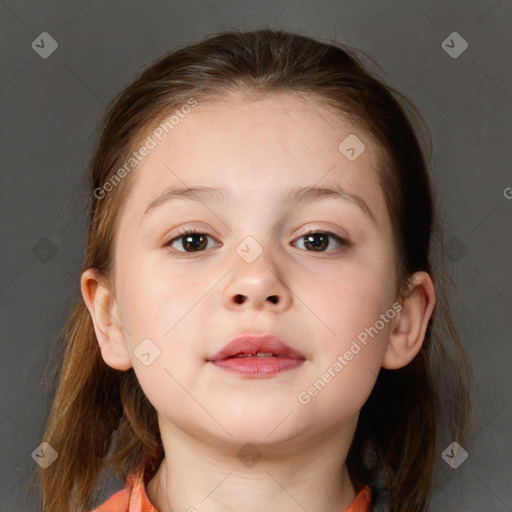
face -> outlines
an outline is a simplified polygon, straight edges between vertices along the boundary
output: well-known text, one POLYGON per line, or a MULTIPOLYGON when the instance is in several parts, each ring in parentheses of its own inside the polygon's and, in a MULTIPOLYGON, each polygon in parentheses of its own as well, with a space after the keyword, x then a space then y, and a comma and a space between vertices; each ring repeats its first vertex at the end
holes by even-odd
POLYGON ((119 316, 124 326, 126 350, 144 392, 157 410, 162 429, 171 424, 195 437, 215 442, 306 443, 354 420, 371 391, 380 368, 391 329, 396 277, 391 224, 378 178, 374 142, 360 128, 325 110, 319 102, 293 95, 249 99, 240 95, 196 106, 161 142, 149 132, 157 143, 128 178, 135 180, 123 208, 116 235, 114 284, 119 316), (239 334, 273 334, 304 356, 304 361, 297 367, 261 378, 233 373, 206 360, 239 334), (164 194, 175 188, 216 187, 223 192, 165 198, 164 194), (310 186, 341 190, 342 194, 325 193, 292 195, 310 186), (143 351, 146 362, 158 357, 147 366, 136 356, 143 351), (361 147, 354 136, 365 145, 363 152, 354 159, 361 147))

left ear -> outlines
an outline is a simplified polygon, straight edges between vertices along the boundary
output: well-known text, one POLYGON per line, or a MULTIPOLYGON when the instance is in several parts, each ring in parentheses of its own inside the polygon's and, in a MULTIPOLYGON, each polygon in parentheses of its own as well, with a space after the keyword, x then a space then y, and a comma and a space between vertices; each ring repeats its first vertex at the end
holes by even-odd
POLYGON ((418 353, 422 347, 425 335, 436 301, 436 296, 433 282, 429 274, 423 270, 412 275, 408 294, 402 300, 402 308, 399 312, 389 339, 382 363, 382 367, 388 369, 397 369, 406 366, 418 353))

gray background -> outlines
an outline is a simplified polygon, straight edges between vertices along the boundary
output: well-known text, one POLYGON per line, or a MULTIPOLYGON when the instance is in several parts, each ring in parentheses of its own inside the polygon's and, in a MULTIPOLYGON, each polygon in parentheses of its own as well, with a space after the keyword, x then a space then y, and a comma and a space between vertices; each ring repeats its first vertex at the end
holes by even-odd
MULTIPOLYGON (((453 273, 467 307, 456 309, 459 330, 472 357, 474 372, 474 428, 468 448, 469 457, 434 496, 431 511, 512 511, 511 452, 511 257, 510 225, 512 201, 504 196, 512 185, 510 167, 512 84, 510 68, 512 4, 509 0, 465 1, 323 1, 290 0, 246 2, 232 0, 152 1, 7 1, 0 2, 1 63, 0 67, 1 141, 0 223, 2 236, 0 288, 0 330, 2 354, 0 361, 0 511, 35 510, 25 499, 27 481, 37 467, 31 455, 41 441, 46 399, 40 381, 52 342, 66 319, 74 296, 79 292, 79 267, 85 240, 85 224, 82 209, 86 189, 83 171, 90 154, 97 119, 111 97, 130 81, 136 72, 166 51, 224 29, 274 26, 321 38, 333 38, 366 51, 386 70, 389 82, 410 96, 424 114, 433 135, 435 178, 444 207, 453 273), (41 32, 48 32, 60 45, 48 59, 41 58, 30 46, 41 32), (440 45, 455 30, 470 44, 467 50, 454 60, 440 45)), ((109 495, 107 488, 98 499, 109 495)))

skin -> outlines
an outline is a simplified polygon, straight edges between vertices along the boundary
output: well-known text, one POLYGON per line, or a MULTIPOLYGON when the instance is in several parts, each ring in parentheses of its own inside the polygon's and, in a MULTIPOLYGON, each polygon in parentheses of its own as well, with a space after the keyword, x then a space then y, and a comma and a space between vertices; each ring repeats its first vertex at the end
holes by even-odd
POLYGON ((196 509, 201 512, 278 510, 283 511, 340 512, 357 496, 344 464, 361 408, 372 390, 380 368, 399 368, 409 363, 420 350, 435 301, 435 291, 428 273, 417 272, 406 297, 397 297, 393 240, 390 219, 378 180, 374 141, 360 128, 328 111, 317 101, 294 94, 259 98, 233 94, 221 100, 197 105, 137 167, 129 178, 135 180, 116 232, 114 281, 110 282, 95 275, 90 269, 82 273, 82 294, 92 317, 104 362, 119 371, 133 367, 143 389, 157 411, 166 456, 155 477, 147 485, 147 495, 160 512, 196 509), (275 334, 306 356, 303 366, 265 379, 237 376, 205 361, 235 336, 245 332, 275 334), (297 393, 307 390, 347 350, 359 333, 371 326, 398 300, 403 309, 306 405, 298 402, 297 393), (296 186, 337 184, 366 201, 375 221, 351 200, 330 198, 284 205, 279 196, 296 186), (143 213, 149 204, 171 186, 219 185, 233 192, 230 201, 175 200, 143 213), (163 245, 177 235, 177 228, 188 226, 211 236, 204 251, 186 253, 180 238, 171 248, 163 245), (307 231, 332 232, 350 241, 350 247, 339 246, 333 238, 324 252, 313 251, 302 238, 307 231), (349 161, 337 147, 350 134, 356 134, 367 148, 355 161, 349 161), (160 349, 160 356, 146 367, 132 351, 147 337, 160 349), (254 238, 264 251, 253 263, 247 263, 235 250, 248 235, 254 238), (236 455, 245 444, 252 442, 261 458, 249 468, 236 455))

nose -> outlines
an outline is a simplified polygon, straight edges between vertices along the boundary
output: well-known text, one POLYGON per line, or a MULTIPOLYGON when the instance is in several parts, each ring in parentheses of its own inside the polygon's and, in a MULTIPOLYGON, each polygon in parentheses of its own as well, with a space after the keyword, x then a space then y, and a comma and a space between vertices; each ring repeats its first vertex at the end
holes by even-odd
POLYGON ((280 268, 273 259, 270 251, 266 250, 254 261, 249 263, 237 255, 236 256, 230 278, 224 289, 223 303, 225 307, 235 310, 245 309, 266 310, 274 312, 281 312, 286 310, 291 306, 292 300, 291 290, 283 280, 283 274, 280 268))

